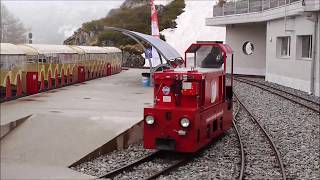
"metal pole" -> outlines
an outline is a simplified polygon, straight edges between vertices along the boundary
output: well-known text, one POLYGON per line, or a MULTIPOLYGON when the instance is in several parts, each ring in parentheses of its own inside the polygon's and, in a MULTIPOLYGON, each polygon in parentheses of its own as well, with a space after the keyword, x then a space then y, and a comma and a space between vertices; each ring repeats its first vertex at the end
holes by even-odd
MULTIPOLYGON (((287 31, 287 5, 286 0, 285 1, 284 14, 284 30, 287 31)), ((279 0, 278 1, 278 7, 279 5, 279 0)))
MULTIPOLYGON (((131 35, 125 32, 122 32, 123 34, 128 36, 132 38, 134 40, 143 48, 144 52, 146 52, 146 48, 144 46, 138 39, 131 35)), ((152 86, 153 82, 152 76, 153 72, 153 69, 152 62, 150 58, 147 58, 149 62, 150 70, 150 83, 152 86)))
POLYGON ((161 54, 157 51, 158 55, 160 59, 161 64, 163 64, 163 62, 161 54))
POLYGON ((269 1, 269 8, 271 8, 271 0, 267 0, 269 1))
POLYGON ((185 69, 187 66, 187 53, 185 51, 185 69))
POLYGON ((317 47, 317 42, 319 37, 317 36, 319 35, 317 30, 318 30, 319 27, 318 26, 319 21, 318 14, 315 13, 316 18, 314 22, 314 30, 312 51, 313 51, 312 55, 311 70, 311 75, 310 90, 311 94, 315 94, 315 80, 316 64, 317 47))
POLYGON ((222 7, 222 14, 224 17, 224 4, 222 7))
POLYGON ((234 55, 232 52, 231 63, 231 87, 233 87, 233 65, 234 55))
POLYGON ((196 68, 196 53, 194 53, 194 68, 196 68))

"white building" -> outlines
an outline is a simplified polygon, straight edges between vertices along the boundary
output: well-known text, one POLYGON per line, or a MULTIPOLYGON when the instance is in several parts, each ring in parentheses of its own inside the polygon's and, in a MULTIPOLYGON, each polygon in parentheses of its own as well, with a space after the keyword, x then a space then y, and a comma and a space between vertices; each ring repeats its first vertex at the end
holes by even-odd
POLYGON ((265 75, 266 80, 272 82, 298 89, 320 96, 319 88, 320 60, 319 54, 320 52, 320 34, 319 30, 320 24, 320 0, 237 0, 228 2, 221 7, 215 6, 213 10, 213 17, 206 18, 206 26, 226 26, 226 43, 230 45, 235 51, 235 73, 242 74, 265 75), (246 55, 243 51, 243 46, 247 41, 252 42, 254 52, 250 55, 246 55))

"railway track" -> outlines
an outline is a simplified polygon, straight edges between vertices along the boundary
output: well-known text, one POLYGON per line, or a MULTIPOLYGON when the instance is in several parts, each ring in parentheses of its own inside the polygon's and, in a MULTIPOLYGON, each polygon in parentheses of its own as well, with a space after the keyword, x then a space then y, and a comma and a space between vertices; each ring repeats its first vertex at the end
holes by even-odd
POLYGON ((142 158, 108 173, 98 178, 101 179, 105 178, 112 179, 118 179, 125 174, 129 175, 135 171, 141 175, 145 175, 143 177, 139 177, 139 179, 143 179, 148 180, 154 179, 162 175, 165 175, 169 173, 179 167, 184 165, 193 159, 194 155, 183 154, 179 154, 170 152, 160 151, 156 151, 142 158), (167 164, 166 166, 156 170, 147 166, 148 164, 149 163, 167 164), (139 168, 139 166, 145 164, 147 164, 143 168, 139 168), (141 173, 140 172, 140 171, 146 171, 141 173))
POLYGON ((281 178, 285 180, 286 178, 285 172, 281 156, 272 139, 267 132, 259 122, 241 101, 238 97, 236 93, 234 93, 236 101, 238 102, 238 107, 234 115, 233 126, 237 134, 240 146, 241 156, 241 160, 240 171, 238 179, 242 179, 246 178, 253 179, 259 178, 257 179, 277 179, 281 178), (247 114, 249 120, 238 120, 237 117, 239 116, 241 107, 247 114), (271 169, 277 167, 279 173, 276 173, 271 169), (273 164, 274 161, 271 160, 276 159, 278 165, 273 164), (247 131, 250 127, 256 130, 247 131), (257 153, 258 151, 264 154, 262 156, 257 153), (252 134, 248 134, 248 132, 253 133, 257 133, 253 136, 252 134), (272 152, 265 149, 272 148, 272 152), (264 135, 264 140, 260 139, 264 135), (261 160, 261 164, 256 164, 261 160), (247 124, 249 124, 251 119, 251 126, 247 124), (241 128, 240 132, 238 128, 241 128), (255 152, 249 152, 253 150, 255 152), (246 158, 245 155, 245 150, 246 152, 246 158), (267 163, 263 165, 262 163, 267 163), (265 170, 268 169, 269 171, 265 170))
POLYGON ((317 102, 295 94, 285 91, 281 89, 266 85, 266 84, 244 78, 234 77, 234 80, 250 85, 261 89, 271 93, 277 95, 290 101, 296 104, 298 104, 317 113, 320 113, 320 103, 317 102))
POLYGON ((239 143, 240 147, 240 151, 241 157, 240 156, 241 161, 240 166, 240 170, 238 179, 241 180, 242 180, 244 175, 245 159, 245 153, 243 143, 238 129, 236 124, 237 118, 237 116, 240 110, 240 107, 238 103, 236 111, 233 115, 233 117, 234 117, 232 122, 234 130, 235 130, 239 143))

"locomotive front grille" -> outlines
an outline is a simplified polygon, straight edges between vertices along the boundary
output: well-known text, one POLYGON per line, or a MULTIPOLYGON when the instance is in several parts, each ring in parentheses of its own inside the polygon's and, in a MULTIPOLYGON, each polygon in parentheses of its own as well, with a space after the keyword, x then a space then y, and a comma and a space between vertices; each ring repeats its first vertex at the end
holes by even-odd
POLYGON ((156 138, 156 149, 163 150, 167 150, 171 151, 175 150, 176 145, 176 141, 174 139, 168 138, 156 138))

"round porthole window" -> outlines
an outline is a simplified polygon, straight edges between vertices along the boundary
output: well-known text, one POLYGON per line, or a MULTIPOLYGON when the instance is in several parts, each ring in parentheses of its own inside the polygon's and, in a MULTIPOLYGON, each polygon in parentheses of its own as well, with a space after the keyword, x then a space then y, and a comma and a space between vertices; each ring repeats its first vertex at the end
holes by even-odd
POLYGON ((244 43, 242 49, 244 53, 244 54, 249 55, 253 54, 254 50, 254 46, 252 42, 248 41, 244 43))

